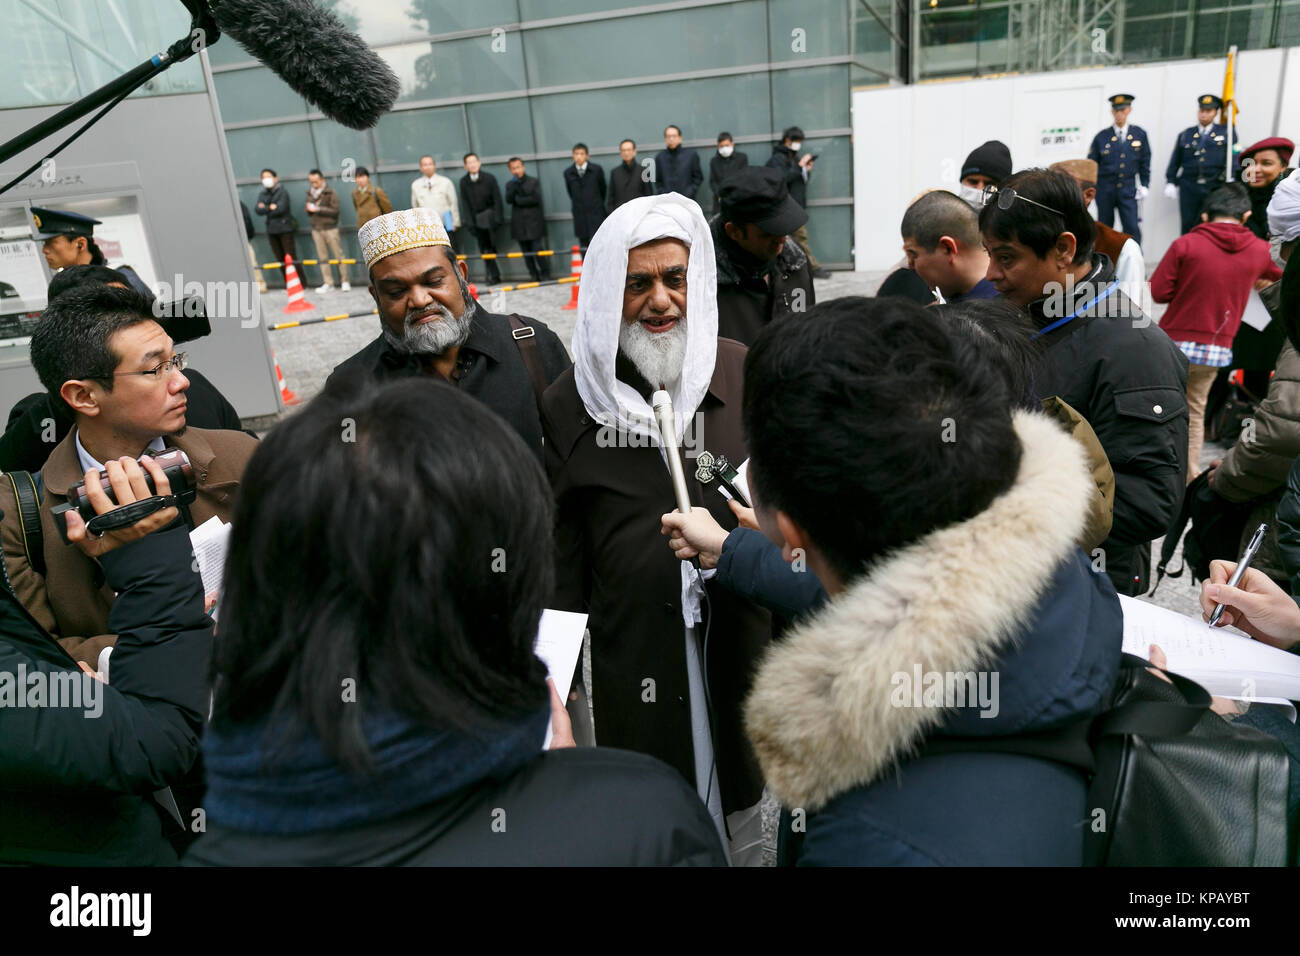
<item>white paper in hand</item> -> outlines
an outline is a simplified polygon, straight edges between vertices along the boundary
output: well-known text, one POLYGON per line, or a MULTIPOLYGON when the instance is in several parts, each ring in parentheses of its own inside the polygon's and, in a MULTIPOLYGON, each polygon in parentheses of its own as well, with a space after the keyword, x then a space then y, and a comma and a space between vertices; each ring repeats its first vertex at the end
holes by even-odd
MULTIPOLYGON (((211 594, 220 592, 222 586, 224 565, 229 544, 231 525, 223 522, 215 515, 190 533, 191 544, 202 582, 205 598, 211 594)), ((213 615, 214 621, 217 616, 215 608, 213 615)))
POLYGON ((1270 323, 1272 318, 1257 291, 1251 290, 1242 318, 1242 323, 1262 332, 1270 323))
MULTIPOLYGON (((588 614, 544 609, 541 616, 534 651, 538 658, 544 663, 561 699, 567 702, 572 679, 582 649, 588 614)), ((542 749, 548 749, 553 736, 549 721, 542 749)))

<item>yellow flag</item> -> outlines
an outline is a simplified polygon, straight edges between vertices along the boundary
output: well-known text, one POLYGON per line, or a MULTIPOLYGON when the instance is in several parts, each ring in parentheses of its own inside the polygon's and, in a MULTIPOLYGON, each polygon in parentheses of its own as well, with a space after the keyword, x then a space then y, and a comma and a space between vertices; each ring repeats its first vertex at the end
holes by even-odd
POLYGON ((1228 52, 1223 91, 1222 95, 1223 105, 1221 111, 1221 122, 1228 123, 1228 105, 1232 104, 1234 113, 1240 112, 1234 101, 1234 82, 1236 46, 1232 46, 1228 52))

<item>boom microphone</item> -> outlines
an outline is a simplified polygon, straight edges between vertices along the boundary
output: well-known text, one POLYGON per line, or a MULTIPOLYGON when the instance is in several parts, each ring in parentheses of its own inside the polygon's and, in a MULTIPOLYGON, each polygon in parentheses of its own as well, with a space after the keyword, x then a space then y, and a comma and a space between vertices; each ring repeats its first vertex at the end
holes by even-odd
POLYGON ((329 118, 349 128, 361 130, 373 127, 381 116, 391 108, 400 92, 399 80, 391 68, 335 15, 309 0, 208 0, 208 8, 218 27, 329 118))
POLYGON ((675 418, 671 398, 666 390, 660 389, 653 393, 651 403, 656 418, 669 467, 678 509, 682 514, 689 515, 692 508, 675 430, 675 418))

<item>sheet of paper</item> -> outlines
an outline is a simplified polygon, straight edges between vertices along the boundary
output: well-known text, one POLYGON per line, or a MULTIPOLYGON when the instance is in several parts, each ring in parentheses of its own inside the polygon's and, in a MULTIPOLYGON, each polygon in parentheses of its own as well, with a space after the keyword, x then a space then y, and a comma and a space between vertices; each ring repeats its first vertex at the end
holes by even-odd
POLYGON ((216 515, 196 528, 190 534, 192 548, 197 561, 205 596, 221 590, 224 566, 229 543, 230 525, 221 521, 216 515))
POLYGON ((1123 650, 1146 659, 1151 644, 1157 644, 1166 654, 1169 669, 1202 684, 1211 694, 1248 699, 1275 698, 1300 701, 1300 657, 1254 640, 1232 628, 1211 628, 1203 621, 1185 616, 1142 600, 1120 595, 1124 616, 1123 650))
MULTIPOLYGON (((583 645, 588 615, 583 613, 544 609, 540 620, 534 651, 538 658, 544 663, 561 699, 567 701, 571 683, 583 645)), ((548 748, 553 737, 549 722, 542 749, 548 748)))
POLYGON ((1262 331, 1268 326, 1272 318, 1257 291, 1251 290, 1241 322, 1257 330, 1262 331))

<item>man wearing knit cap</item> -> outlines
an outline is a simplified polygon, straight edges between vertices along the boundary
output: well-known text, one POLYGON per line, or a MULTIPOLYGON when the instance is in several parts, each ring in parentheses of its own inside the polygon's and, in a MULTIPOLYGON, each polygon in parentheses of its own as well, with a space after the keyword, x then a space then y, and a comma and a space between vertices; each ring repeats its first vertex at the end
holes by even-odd
POLYGON ((538 405, 541 393, 570 363, 562 342, 544 323, 527 317, 490 314, 480 307, 468 291, 466 261, 456 259, 440 215, 431 208, 393 211, 368 221, 357 234, 369 276, 369 289, 379 311, 381 333, 373 342, 335 368, 326 385, 327 389, 354 378, 385 381, 410 375, 429 375, 445 381, 480 400, 513 427, 541 460, 542 432, 538 405))
POLYGON ((996 186, 1012 174, 1012 162, 1008 147, 1000 141, 993 140, 985 142, 970 153, 963 164, 960 174, 960 187, 959 196, 971 205, 978 214, 982 206, 984 191, 990 186, 996 186))
POLYGON ((1119 211, 1123 230, 1141 244, 1141 233, 1138 203, 1148 195, 1150 180, 1151 145, 1145 130, 1128 122, 1134 96, 1125 92, 1109 97, 1114 125, 1097 133, 1093 139, 1087 157, 1099 164, 1096 199, 1099 222, 1113 226, 1115 211, 1119 211))
POLYGON ((1211 191, 1224 181, 1229 160, 1226 124, 1215 123, 1215 118, 1223 106, 1222 98, 1206 92, 1197 98, 1197 125, 1183 130, 1179 135, 1166 171, 1165 196, 1178 199, 1180 207, 1181 230, 1184 235, 1200 223, 1201 207, 1211 191))
MULTIPOLYGON (((1116 280, 1129 299, 1141 306, 1145 311, 1148 307, 1145 301, 1145 267, 1143 254, 1136 240, 1128 234, 1116 230, 1104 223, 1096 222, 1095 252, 1105 255, 1112 264, 1116 280)), ((1095 200, 1098 174, 1098 166, 1094 161, 1085 159, 1059 161, 1051 165, 1050 169, 1067 173, 1079 184, 1086 206, 1095 200)))

